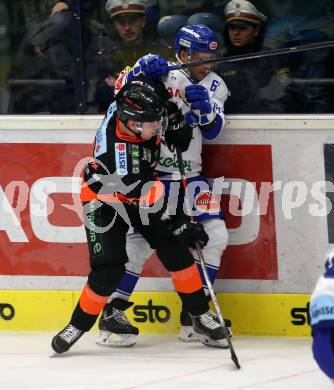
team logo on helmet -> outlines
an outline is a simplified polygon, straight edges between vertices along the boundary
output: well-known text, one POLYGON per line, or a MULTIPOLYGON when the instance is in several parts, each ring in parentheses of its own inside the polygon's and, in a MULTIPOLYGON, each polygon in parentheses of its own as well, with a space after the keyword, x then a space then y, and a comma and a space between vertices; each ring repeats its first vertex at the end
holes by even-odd
POLYGON ((191 42, 188 41, 182 38, 181 38, 179 42, 180 42, 180 45, 186 47, 190 48, 191 46, 191 42))
POLYGON ((218 46, 218 43, 214 41, 210 43, 209 46, 210 50, 216 50, 218 46))

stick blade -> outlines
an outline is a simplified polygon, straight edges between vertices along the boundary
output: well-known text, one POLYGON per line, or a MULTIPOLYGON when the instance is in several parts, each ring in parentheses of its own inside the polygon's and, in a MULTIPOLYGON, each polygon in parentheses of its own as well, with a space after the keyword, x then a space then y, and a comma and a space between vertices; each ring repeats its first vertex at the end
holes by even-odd
POLYGON ((231 358, 235 365, 238 369, 241 369, 241 367, 239 363, 238 359, 234 351, 231 351, 231 358))

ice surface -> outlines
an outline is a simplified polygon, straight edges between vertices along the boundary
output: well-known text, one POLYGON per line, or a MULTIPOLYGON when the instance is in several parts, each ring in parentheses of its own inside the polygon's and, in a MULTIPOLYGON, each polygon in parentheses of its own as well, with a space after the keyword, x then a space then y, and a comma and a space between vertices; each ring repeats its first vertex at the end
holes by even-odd
POLYGON ((236 369, 227 350, 206 347, 198 343, 182 343, 173 335, 161 336, 140 335, 136 346, 129 348, 115 349, 99 347, 95 343, 96 333, 92 331, 81 338, 70 351, 56 358, 50 358, 51 350, 50 344, 53 334, 45 333, 0 333, 0 390, 125 390, 136 389, 149 390, 153 389, 174 390, 238 390, 242 389, 271 390, 297 389, 304 390, 318 390, 334 389, 334 385, 321 373, 312 357, 310 339, 247 337, 233 337, 232 341, 242 367, 240 371, 236 369))

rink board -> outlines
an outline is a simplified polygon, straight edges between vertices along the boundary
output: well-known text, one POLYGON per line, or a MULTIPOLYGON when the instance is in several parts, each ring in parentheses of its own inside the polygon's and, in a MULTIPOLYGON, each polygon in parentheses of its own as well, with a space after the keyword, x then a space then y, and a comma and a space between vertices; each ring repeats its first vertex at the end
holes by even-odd
MULTIPOLYGON (((225 293, 306 294, 311 292, 322 270, 326 252, 334 245, 334 212, 332 206, 334 199, 334 148, 333 115, 294 115, 262 116, 227 116, 227 125, 220 136, 203 146, 203 172, 211 180, 223 177, 227 187, 222 189, 222 208, 225 213, 229 239, 215 283, 216 291, 225 293), (265 193, 272 186, 273 192, 265 193)), ((0 121, 0 143, 3 163, 0 168, 0 290, 80 290, 89 271, 88 253, 78 193, 80 189, 80 158, 90 155, 92 142, 102 116, 36 116, 1 116, 0 121)), ((155 258, 151 258, 145 265, 137 291, 172 292, 173 288, 166 271, 155 258)))
MULTIPOLYGON (((208 142, 203 148, 203 173, 212 180, 223 177, 228 186, 222 190, 222 208, 225 213, 229 239, 215 283, 216 291, 223 295, 222 304, 224 315, 232 320, 234 334, 266 335, 309 336, 308 299, 322 270, 326 252, 334 246, 334 177, 334 134, 333 129, 334 115, 315 115, 259 116, 228 116, 226 127, 218 139, 208 142), (265 190, 272 187, 273 191, 266 194, 265 190), (245 187, 252 191, 240 191, 245 187)), ((19 331, 57 330, 66 324, 75 305, 89 269, 85 232, 80 218, 81 208, 78 195, 80 188, 80 159, 90 154, 91 144, 102 118, 97 116, 1 116, 0 121, 0 142, 4 164, 0 168, 0 309, 0 331, 19 331)), ((135 305, 129 310, 130 317, 143 333, 176 333, 178 328, 179 302, 168 274, 155 257, 151 257, 146 263, 134 296, 135 305)))
MULTIPOLYGON (((218 297, 224 316, 232 320, 234 334, 243 335, 306 336, 310 335, 308 312, 308 305, 309 295, 305 294, 223 294, 219 293, 218 297)), ((22 291, 0 290, 0 309, 4 305, 10 305, 0 311, 0 331, 54 331, 64 327, 68 321, 79 297, 80 291, 22 291)), ((133 294, 134 305, 126 312, 131 322, 140 328, 141 333, 172 334, 177 332, 179 325, 180 301, 176 293, 170 292, 138 292, 133 294)))

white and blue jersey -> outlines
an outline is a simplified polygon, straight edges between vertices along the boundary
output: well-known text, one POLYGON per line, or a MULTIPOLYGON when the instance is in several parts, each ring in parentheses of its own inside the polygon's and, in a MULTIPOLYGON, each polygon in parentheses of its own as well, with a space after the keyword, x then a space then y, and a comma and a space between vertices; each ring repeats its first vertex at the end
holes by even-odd
MULTIPOLYGON (((223 129, 225 125, 224 112, 224 104, 228 96, 228 90, 223 80, 215 72, 209 72, 205 78, 198 83, 206 88, 210 97, 213 101, 214 109, 216 112, 215 124, 210 131, 205 131, 198 126, 193 129, 193 137, 190 143, 188 150, 182 153, 183 160, 185 165, 185 172, 187 177, 195 174, 199 174, 202 170, 202 161, 201 157, 202 149, 202 137, 211 140, 216 138, 223 129)), ((171 100, 178 105, 184 115, 189 114, 190 109, 185 100, 185 86, 197 83, 182 69, 169 72, 167 77, 163 81, 167 90, 171 96, 171 100)), ((179 174, 177 162, 176 152, 171 152, 166 145, 162 145, 160 158, 156 170, 168 174, 179 174)))
POLYGON ((318 280, 315 288, 313 293, 311 297, 310 308, 310 314, 312 330, 313 332, 319 328, 325 328, 329 327, 334 328, 334 253, 333 253, 327 257, 325 265, 325 272, 318 280))
MULTIPOLYGON (((199 185, 193 197, 193 215, 196 221, 201 221, 218 216, 224 218, 223 212, 217 207, 215 197, 211 192, 211 189, 205 177, 201 175, 202 167, 202 141, 203 137, 209 140, 215 139, 223 129, 225 125, 224 110, 224 105, 229 93, 224 81, 215 72, 209 72, 205 78, 198 83, 206 88, 213 103, 216 114, 214 126, 209 131, 205 130, 198 126, 193 129, 193 137, 190 143, 188 150, 182 153, 184 168, 187 179, 188 186, 196 181, 199 185), (211 202, 206 211, 203 203, 211 202)), ((181 69, 169 72, 167 77, 163 81, 169 94, 172 96, 170 100, 177 104, 182 111, 183 115, 187 115, 191 111, 184 98, 186 86, 197 83, 196 81, 192 79, 187 72, 181 69)), ((162 144, 160 156, 156 169, 156 171, 161 180, 168 186, 172 180, 180 180, 180 175, 178 165, 176 152, 170 151, 166 145, 162 144)))

